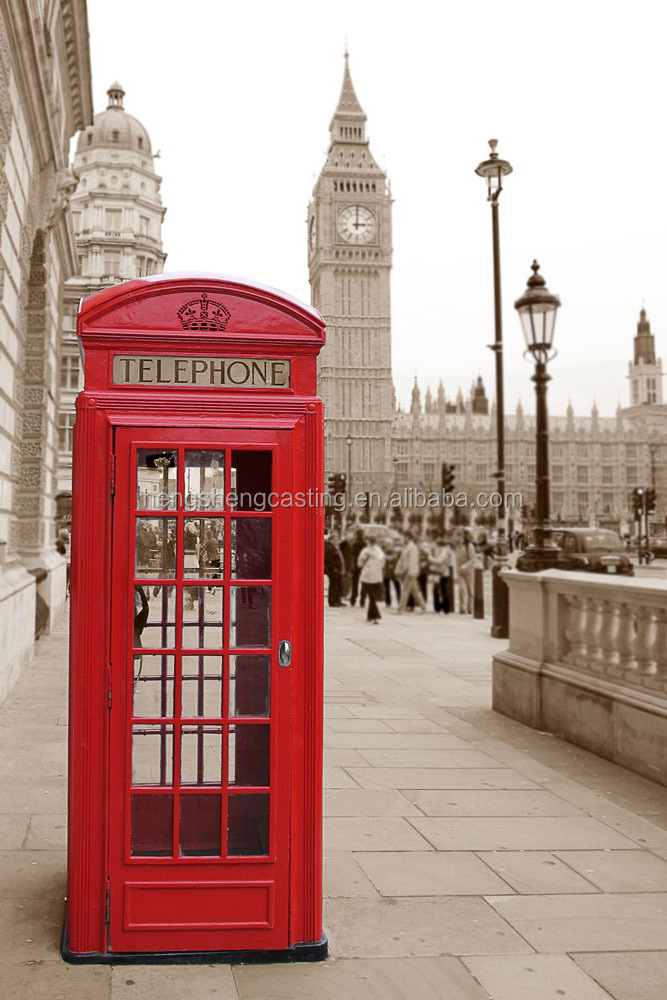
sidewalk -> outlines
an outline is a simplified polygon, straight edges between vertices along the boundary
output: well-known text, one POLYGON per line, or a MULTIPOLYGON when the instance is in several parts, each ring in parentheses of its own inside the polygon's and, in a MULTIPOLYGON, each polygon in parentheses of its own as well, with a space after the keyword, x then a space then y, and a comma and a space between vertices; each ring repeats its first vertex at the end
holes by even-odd
POLYGON ((327 706, 325 792, 325 927, 332 957, 324 964, 286 966, 78 967, 62 964, 58 950, 65 886, 66 628, 38 642, 38 655, 0 711, 0 745, 4 765, 0 782, 0 994, 3 999, 182 1000, 182 996, 243 1000, 525 1000, 665 1000, 667 976, 667 789, 552 737, 529 730, 490 711, 491 655, 506 642, 488 638, 489 622, 456 615, 385 614, 379 628, 367 625, 359 609, 327 610, 327 706))

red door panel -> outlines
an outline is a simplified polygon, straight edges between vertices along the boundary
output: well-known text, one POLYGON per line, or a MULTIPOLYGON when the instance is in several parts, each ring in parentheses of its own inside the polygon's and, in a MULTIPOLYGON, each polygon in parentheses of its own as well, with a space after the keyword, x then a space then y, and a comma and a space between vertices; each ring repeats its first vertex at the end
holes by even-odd
POLYGON ((110 895, 109 950, 116 952, 275 949, 288 946, 290 718, 290 669, 278 664, 278 643, 291 639, 290 587, 279 583, 291 580, 291 510, 271 501, 292 488, 291 432, 283 430, 122 429, 116 431, 116 498, 113 524, 109 864, 110 895))

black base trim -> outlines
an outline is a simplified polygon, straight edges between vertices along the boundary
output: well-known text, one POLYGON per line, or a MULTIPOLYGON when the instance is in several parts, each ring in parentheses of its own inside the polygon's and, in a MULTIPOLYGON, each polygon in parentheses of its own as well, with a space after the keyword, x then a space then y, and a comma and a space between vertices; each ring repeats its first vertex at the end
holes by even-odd
POLYGON ((174 964, 255 964, 309 962, 324 961, 328 955, 328 941, 325 934, 318 942, 296 944, 287 949, 223 951, 91 953, 78 954, 70 951, 67 936, 67 921, 65 920, 62 931, 60 950, 63 960, 71 964, 95 964, 110 965, 133 964, 165 965, 174 964))

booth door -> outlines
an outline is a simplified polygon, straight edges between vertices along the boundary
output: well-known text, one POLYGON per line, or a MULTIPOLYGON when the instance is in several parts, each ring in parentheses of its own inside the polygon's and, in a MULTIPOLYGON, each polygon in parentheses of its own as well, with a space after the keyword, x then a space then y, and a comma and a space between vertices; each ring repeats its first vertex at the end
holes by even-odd
POLYGON ((289 648, 291 616, 291 509, 272 505, 270 495, 290 490, 291 479, 291 431, 252 431, 124 429, 116 431, 116 488, 114 497, 111 631, 108 949, 119 952, 143 952, 285 948, 288 943, 290 688, 289 648))

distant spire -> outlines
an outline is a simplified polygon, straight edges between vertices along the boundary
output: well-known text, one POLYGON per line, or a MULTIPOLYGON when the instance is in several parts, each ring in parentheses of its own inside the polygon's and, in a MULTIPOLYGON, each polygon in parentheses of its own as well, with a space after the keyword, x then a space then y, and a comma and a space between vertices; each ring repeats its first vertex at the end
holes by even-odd
POLYGON ((345 63, 343 81, 339 101, 329 126, 333 138, 354 142, 365 141, 365 128, 366 116, 359 102, 352 83, 349 65, 349 55, 346 47, 344 55, 345 63))
POLYGON ((415 375, 414 385, 412 391, 410 413, 421 413, 421 400, 420 389, 419 391, 417 376, 415 375))
POLYGON ((434 410, 433 398, 430 387, 428 385, 425 396, 424 412, 427 414, 431 414, 434 410))
POLYGON ((640 317, 637 327, 637 331, 634 340, 634 364, 656 364, 655 347, 655 340, 651 330, 650 323, 647 318, 646 310, 642 307, 640 311, 640 317))

